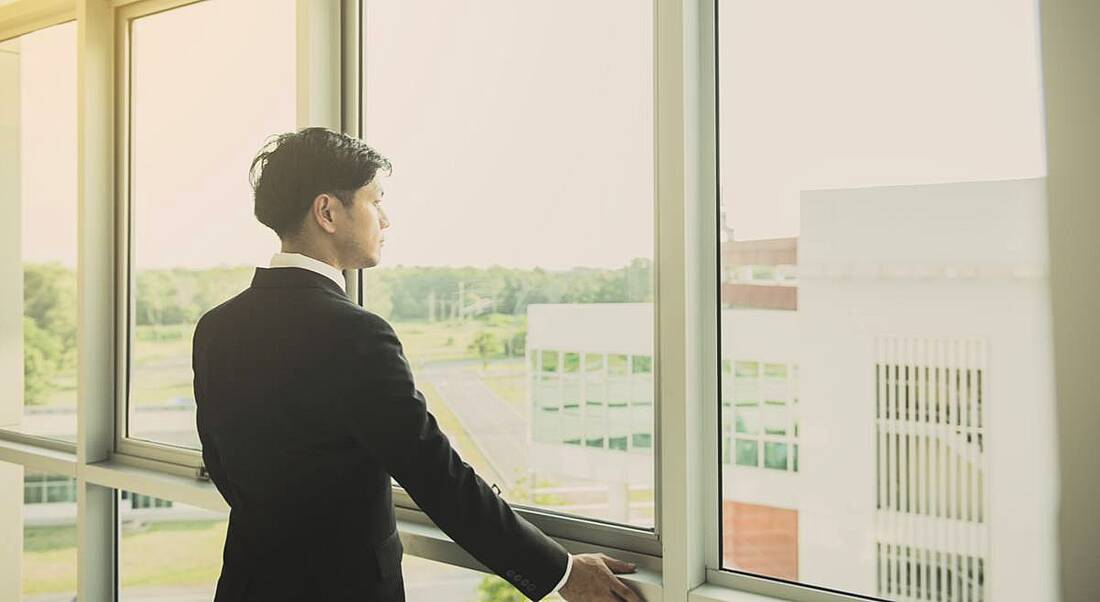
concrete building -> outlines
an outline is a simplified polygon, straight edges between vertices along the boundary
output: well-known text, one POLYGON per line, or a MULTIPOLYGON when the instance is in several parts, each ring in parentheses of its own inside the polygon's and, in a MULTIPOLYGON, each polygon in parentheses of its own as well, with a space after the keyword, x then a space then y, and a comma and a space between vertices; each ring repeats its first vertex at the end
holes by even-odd
MULTIPOLYGON (((1043 600, 1055 598, 1055 453, 1049 313, 1043 180, 1017 180, 804 192, 799 239, 723 243, 724 281, 721 290, 723 561, 731 568, 898 600, 1043 600)), ((529 309, 532 463, 542 473, 609 484, 611 506, 630 488, 652 488, 652 305, 536 305, 529 309)), ((609 516, 623 520, 630 509, 621 504, 609 516)))

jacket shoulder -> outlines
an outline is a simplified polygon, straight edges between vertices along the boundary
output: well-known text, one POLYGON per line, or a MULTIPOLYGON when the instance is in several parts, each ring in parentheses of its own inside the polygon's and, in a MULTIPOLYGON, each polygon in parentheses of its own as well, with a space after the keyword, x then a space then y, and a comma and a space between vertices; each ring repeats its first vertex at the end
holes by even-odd
POLYGON ((224 314, 228 313, 232 313, 234 307, 242 304, 250 289, 245 289, 229 299, 222 302, 208 310, 201 315, 196 323, 194 332, 195 336, 199 335, 200 331, 204 330, 212 325, 218 324, 224 314))
POLYGON ((357 334, 394 334, 394 329, 385 318, 350 301, 343 303, 339 310, 340 318, 343 325, 352 330, 357 334))

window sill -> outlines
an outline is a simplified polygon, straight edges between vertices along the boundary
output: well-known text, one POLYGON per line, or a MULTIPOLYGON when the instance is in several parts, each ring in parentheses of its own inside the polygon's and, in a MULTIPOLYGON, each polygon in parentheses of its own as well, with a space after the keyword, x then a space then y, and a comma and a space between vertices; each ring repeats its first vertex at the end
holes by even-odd
MULTIPOLYGON (((406 554, 486 573, 491 572, 457 544, 421 512, 397 507, 396 512, 398 529, 406 554)), ((647 556, 556 538, 571 554, 602 552, 610 556, 637 563, 637 572, 618 576, 649 602, 659 602, 662 598, 662 586, 659 559, 647 556)))
POLYGON ((64 451, 9 438, 7 432, 0 439, 0 461, 20 464, 27 468, 75 478, 77 470, 77 459, 74 451, 64 451))

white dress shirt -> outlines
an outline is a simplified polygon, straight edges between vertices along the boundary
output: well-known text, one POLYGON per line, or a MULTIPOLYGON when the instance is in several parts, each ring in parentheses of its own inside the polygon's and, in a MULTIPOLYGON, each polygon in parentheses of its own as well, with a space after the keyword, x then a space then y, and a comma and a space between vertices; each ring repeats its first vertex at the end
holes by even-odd
POLYGON ((270 268, 279 268, 292 267, 306 269, 325 276, 335 282, 341 289, 345 289, 345 281, 342 271, 326 263, 305 255, 294 253, 286 253, 280 252, 274 254, 271 259, 270 268))
MULTIPOLYGON (((345 282, 342 272, 333 266, 302 254, 278 252, 271 257, 270 268, 294 267, 309 270, 328 277, 344 290, 345 282)), ((564 586, 570 575, 573 563, 573 557, 570 553, 567 560, 567 565, 563 577, 548 595, 556 593, 564 586)))
POLYGON ((573 563, 573 556, 569 553, 567 561, 567 566, 563 576, 556 586, 554 588, 548 595, 556 593, 564 586, 568 579, 570 575, 571 570, 573 563))

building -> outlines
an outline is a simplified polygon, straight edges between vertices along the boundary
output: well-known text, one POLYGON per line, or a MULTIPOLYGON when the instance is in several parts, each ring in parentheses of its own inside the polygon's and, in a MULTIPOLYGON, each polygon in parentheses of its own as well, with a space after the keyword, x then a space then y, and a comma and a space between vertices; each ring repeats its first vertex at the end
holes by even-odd
MULTIPOLYGON (((730 568, 901 600, 1043 600, 1055 598, 1055 471, 1052 374, 1046 260, 1044 181, 1015 180, 803 192, 800 238, 724 244, 721 298, 723 561, 730 568)), ((628 517, 627 490, 652 487, 653 308, 650 304, 533 306, 529 310, 532 463, 541 472, 609 484, 612 519, 628 517)))

